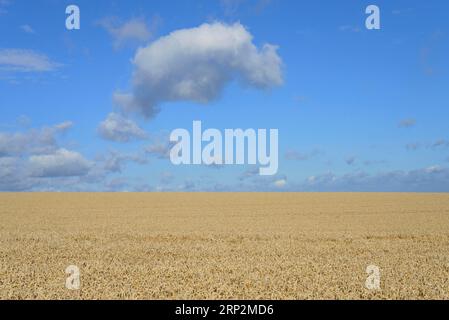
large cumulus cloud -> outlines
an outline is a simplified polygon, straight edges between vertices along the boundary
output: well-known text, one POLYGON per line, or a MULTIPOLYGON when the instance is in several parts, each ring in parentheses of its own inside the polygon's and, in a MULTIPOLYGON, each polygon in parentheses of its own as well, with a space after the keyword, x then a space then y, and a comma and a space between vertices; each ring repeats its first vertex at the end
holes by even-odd
POLYGON ((138 50, 133 60, 134 68, 132 83, 132 91, 128 93, 117 92, 114 96, 115 102, 126 111, 139 113, 147 117, 152 117, 158 112, 161 104, 165 102, 182 101, 189 101, 199 103, 206 103, 218 98, 224 87, 231 81, 237 80, 244 85, 259 89, 268 89, 283 84, 282 61, 277 52, 277 46, 266 44, 259 48, 253 43, 253 36, 239 23, 230 25, 217 22, 210 24, 204 24, 195 28, 178 30, 153 42, 147 46, 138 50))

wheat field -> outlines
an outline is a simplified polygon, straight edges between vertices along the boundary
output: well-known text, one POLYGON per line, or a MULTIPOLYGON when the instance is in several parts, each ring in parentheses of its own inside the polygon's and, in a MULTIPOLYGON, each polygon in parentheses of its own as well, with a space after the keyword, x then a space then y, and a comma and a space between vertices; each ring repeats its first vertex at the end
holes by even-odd
POLYGON ((21 193, 0 193, 0 299, 449 299, 449 194, 286 193, 21 193), (76 265, 80 270, 80 290, 68 290, 64 284, 68 275, 64 271, 68 265, 76 265), (368 265, 380 267, 380 290, 370 290, 365 287, 368 265))

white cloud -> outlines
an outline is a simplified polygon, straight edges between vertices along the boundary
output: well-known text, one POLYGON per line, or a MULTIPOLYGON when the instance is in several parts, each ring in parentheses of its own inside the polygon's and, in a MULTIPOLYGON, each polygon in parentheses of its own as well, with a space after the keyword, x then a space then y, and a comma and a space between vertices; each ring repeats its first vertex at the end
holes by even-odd
POLYGON ((31 156, 29 159, 30 168, 31 172, 31 176, 38 177, 65 177, 82 176, 87 174, 91 166, 91 163, 85 159, 82 155, 76 152, 63 149, 59 149, 52 154, 31 156))
POLYGON ((444 171, 444 168, 440 167, 442 166, 436 165, 432 165, 434 166, 430 166, 424 169, 425 172, 428 173, 439 173, 444 171))
POLYGON ((35 34, 35 31, 30 25, 26 24, 25 25, 21 25, 20 28, 20 29, 26 33, 31 34, 35 34))
POLYGON ((274 185, 278 188, 282 188, 286 186, 287 182, 285 179, 279 179, 281 180, 276 180, 274 183, 274 185))
POLYGON ((66 122, 63 122, 54 126, 54 129, 59 132, 65 132, 71 128, 73 127, 73 122, 69 121, 64 121, 66 122))
POLYGON ((190 101, 200 103, 207 103, 218 98, 226 84, 235 79, 248 86, 260 89, 268 89, 283 84, 282 61, 278 55, 276 46, 268 44, 263 45, 259 50, 253 43, 253 37, 239 22, 231 25, 216 22, 211 24, 204 24, 196 28, 177 30, 145 47, 138 50, 134 58, 133 91, 127 94, 119 93, 114 96, 115 101, 126 111, 131 111, 140 113, 147 117, 152 117, 158 112, 158 108, 161 103, 173 101, 190 101))
POLYGON ((115 113, 110 113, 105 120, 101 122, 98 128, 98 131, 101 137, 107 140, 118 142, 127 142, 134 139, 146 139, 147 136, 144 130, 139 127, 136 123, 131 120, 126 118, 119 114, 115 113))
POLYGON ((107 18, 102 20, 98 24, 101 26, 113 37, 114 41, 113 46, 117 49, 129 43, 138 43, 147 42, 151 38, 152 34, 144 19, 139 18, 135 18, 128 21, 124 23, 120 23, 114 18, 107 18))
POLYGON ((52 61, 45 55, 31 50, 15 49, 0 49, 0 68, 8 71, 27 72, 47 72, 52 71, 62 65, 52 61))

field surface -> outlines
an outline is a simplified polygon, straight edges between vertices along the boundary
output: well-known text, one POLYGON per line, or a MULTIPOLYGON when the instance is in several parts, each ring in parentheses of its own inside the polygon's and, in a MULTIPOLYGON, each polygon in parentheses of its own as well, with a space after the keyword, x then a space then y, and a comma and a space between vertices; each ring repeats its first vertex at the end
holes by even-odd
POLYGON ((231 193, 178 193, 67 194, 63 193, 35 194, 0 193, 0 299, 291 299, 406 299, 449 299, 449 194, 399 194, 231 193), (65 285, 68 276, 65 272, 68 265, 76 265, 80 270, 80 290, 68 290, 65 285), (380 290, 368 290, 365 286, 368 265, 380 267, 380 290))

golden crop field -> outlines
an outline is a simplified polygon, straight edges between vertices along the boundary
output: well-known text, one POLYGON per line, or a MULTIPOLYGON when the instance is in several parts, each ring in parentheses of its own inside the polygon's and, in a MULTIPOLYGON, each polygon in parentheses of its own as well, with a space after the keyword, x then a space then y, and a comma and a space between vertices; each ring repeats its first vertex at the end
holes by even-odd
POLYGON ((381 299, 449 299, 449 194, 281 193, 74 193, 1 193, 0 198, 0 299, 381 299), (80 268, 80 290, 68 290, 64 284, 68 275, 64 272, 70 264, 80 268), (380 267, 380 290, 370 290, 365 287, 368 265, 380 267))

